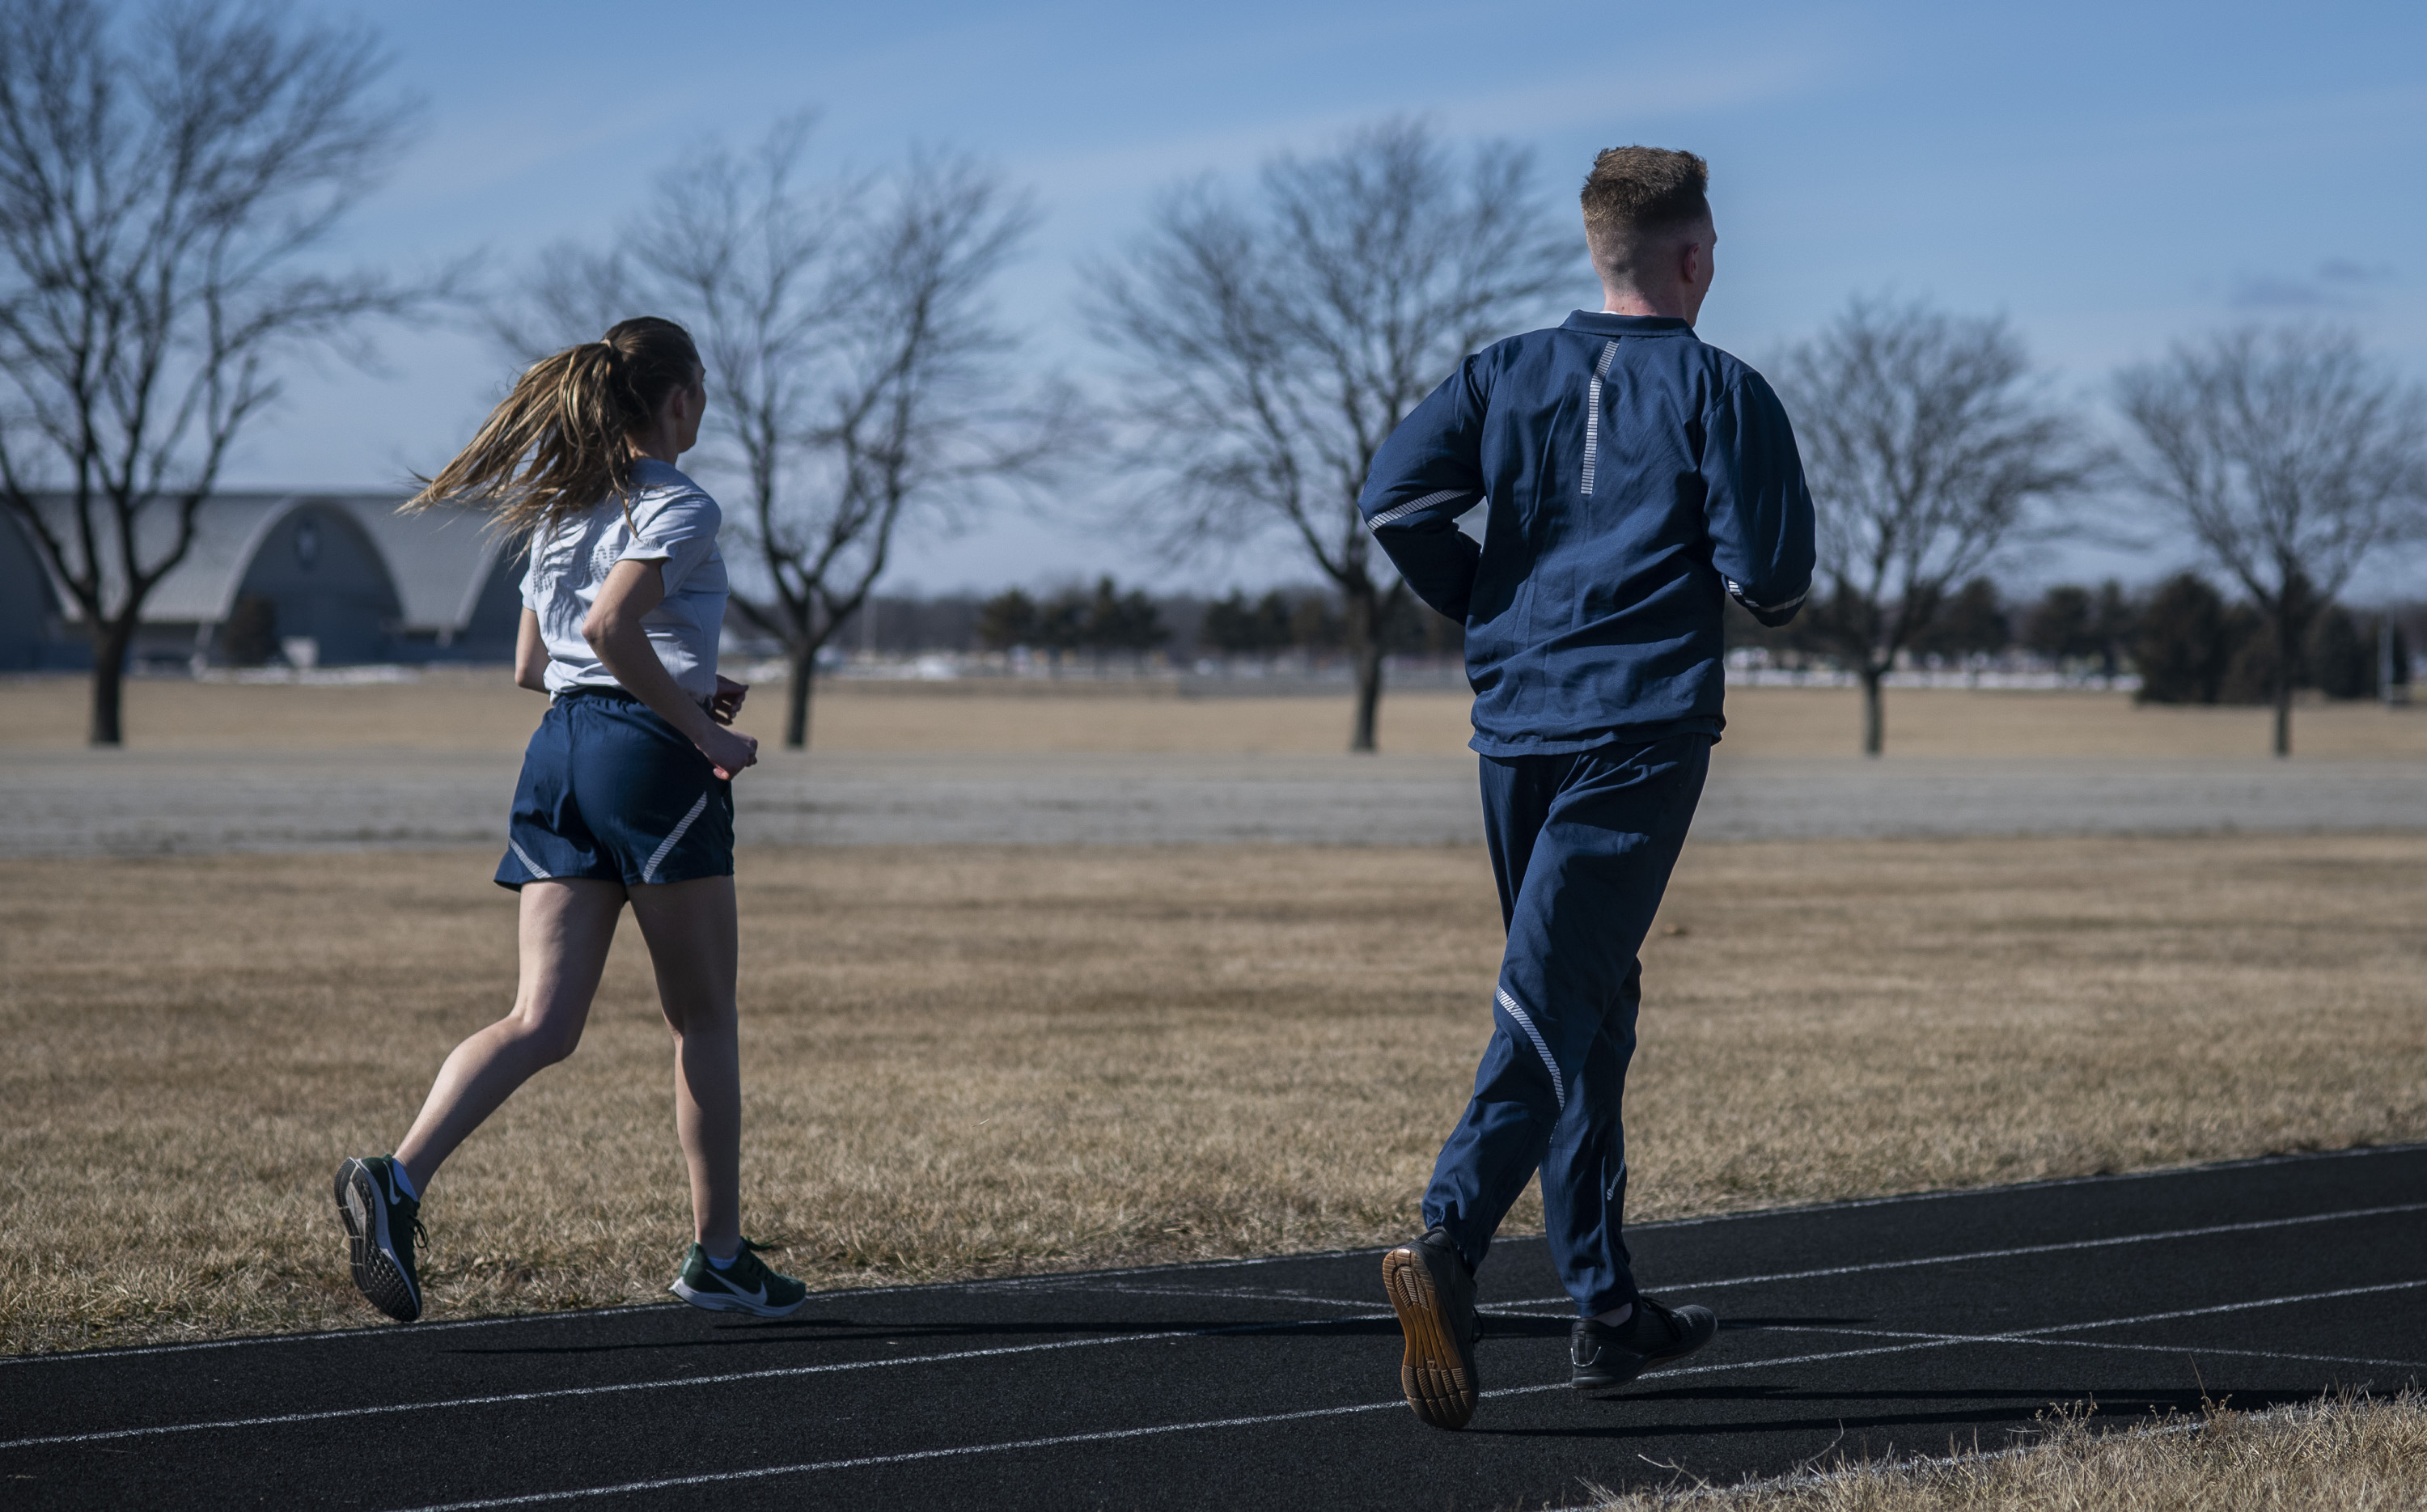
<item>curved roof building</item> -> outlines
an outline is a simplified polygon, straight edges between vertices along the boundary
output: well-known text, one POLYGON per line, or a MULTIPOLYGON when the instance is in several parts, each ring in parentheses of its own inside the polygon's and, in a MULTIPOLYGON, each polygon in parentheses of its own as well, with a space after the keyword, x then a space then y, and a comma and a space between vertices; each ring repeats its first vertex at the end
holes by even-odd
MULTIPOLYGON (((231 493, 204 500, 190 552, 146 599, 134 655, 138 660, 244 665, 280 658, 298 664, 510 660, 519 609, 520 553, 499 540, 476 510, 444 507, 400 515, 398 495, 231 493)), ((21 521, 0 512, 0 670, 87 665, 90 650, 80 606, 49 570, 21 521)), ((146 512, 137 532, 141 557, 155 557, 174 540, 172 510, 157 505, 146 512)), ((36 499, 53 533, 73 537, 73 502, 61 494, 36 499)), ((115 555, 115 542, 104 539, 105 567, 115 555)))

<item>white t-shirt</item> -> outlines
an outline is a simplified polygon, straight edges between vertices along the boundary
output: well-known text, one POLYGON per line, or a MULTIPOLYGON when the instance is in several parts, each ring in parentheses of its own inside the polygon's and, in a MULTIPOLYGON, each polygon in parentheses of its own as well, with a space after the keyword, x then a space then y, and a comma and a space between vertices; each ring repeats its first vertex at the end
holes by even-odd
POLYGON ((614 498, 564 520, 549 534, 534 540, 522 591, 522 603, 537 614, 549 658, 545 684, 551 694, 575 687, 619 687, 588 643, 581 627, 611 568, 622 561, 660 561, 666 597, 641 622, 651 644, 675 681, 696 699, 707 700, 715 692, 717 652, 727 598, 727 575, 716 540, 722 511, 709 496, 672 464, 643 457, 633 463, 630 517, 614 498))

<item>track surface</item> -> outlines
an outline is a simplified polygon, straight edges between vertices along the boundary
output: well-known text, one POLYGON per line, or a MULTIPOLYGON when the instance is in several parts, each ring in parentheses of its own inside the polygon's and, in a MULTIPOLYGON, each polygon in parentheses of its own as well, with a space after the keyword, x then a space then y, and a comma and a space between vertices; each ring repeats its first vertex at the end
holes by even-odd
POLYGON ((1483 1406, 1463 1434, 1424 1429, 1397 1397, 1398 1333, 1381 1298, 1376 1252, 818 1295, 793 1319, 772 1324, 669 1307, 0 1360, 0 1501, 10 1506, 748 1507, 1314 1506, 1408 1509, 1575 1504, 1602 1486, 1774 1473, 1828 1454, 1910 1455, 2003 1445, 2044 1406, 2093 1398, 2110 1423, 2214 1396, 2252 1408, 2361 1383, 2384 1392, 2427 1377, 2427 1147, 2406 1147, 1649 1226, 1635 1232, 1639 1275, 1659 1293, 1718 1309, 1724 1330, 1706 1353, 1602 1401, 1565 1388, 1567 1309, 1538 1238, 1503 1243, 1484 1268, 1483 1406))

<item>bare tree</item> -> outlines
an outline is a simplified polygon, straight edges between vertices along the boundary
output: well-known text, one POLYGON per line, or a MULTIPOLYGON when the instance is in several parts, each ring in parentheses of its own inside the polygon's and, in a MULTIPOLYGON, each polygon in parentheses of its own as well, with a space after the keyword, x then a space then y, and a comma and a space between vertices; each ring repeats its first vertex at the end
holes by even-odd
POLYGON ((1789 351, 1775 376, 1795 421, 1819 519, 1819 568, 1829 593, 1811 616, 1813 635, 1849 661, 1865 693, 1864 752, 1877 756, 1885 744, 1881 683, 1898 655, 1937 617, 1952 588, 1974 577, 2030 523, 2030 511, 2082 487, 2094 476, 2099 461, 2072 417, 2044 399, 2023 345, 2002 319, 1957 317, 1922 305, 1857 298, 1818 337, 1789 351))
POLYGON ((2133 481, 2249 593, 2266 621, 2273 649, 2273 755, 2290 755, 2292 693, 2305 635, 2370 553, 2416 535, 2427 512, 2427 396, 2364 353, 2355 335, 2339 331, 2244 327, 2175 350, 2164 361, 2127 369, 2117 382, 2120 404, 2142 444, 2133 461, 2133 481))
POLYGON ((1033 227, 1034 210, 978 163, 922 154, 895 173, 809 183, 802 173, 811 120, 803 114, 778 123, 754 151, 704 148, 670 169, 607 253, 552 251, 528 291, 527 312, 500 319, 497 331, 524 357, 595 335, 616 318, 647 310, 691 328, 710 371, 710 465, 731 469, 745 484, 748 512, 739 532, 769 583, 766 596, 735 592, 736 607, 785 646, 790 669, 785 744, 806 747, 817 656, 843 623, 860 610, 888 564, 898 528, 919 512, 946 517, 992 488, 1041 481, 1085 443, 1075 407, 1059 384, 1021 382, 1011 368, 1017 341, 991 315, 992 287, 1033 227))
POLYGON ((329 273, 306 260, 393 160, 405 117, 399 102, 371 96, 385 62, 369 33, 292 21, 278 8, 169 5, 127 24, 98 0, 0 0, 0 503, 19 518, 84 615, 93 650, 90 740, 121 744, 122 676, 146 597, 190 552, 199 511, 238 433, 280 396, 277 361, 305 349, 348 344, 365 317, 401 313, 421 296, 373 273, 329 273))
POLYGON ((1468 354, 1544 311, 1556 295, 1588 285, 1581 232, 1546 212, 1534 190, 1530 154, 1505 143, 1479 144, 1463 164, 1422 124, 1401 121, 1369 127, 1321 157, 1280 156, 1264 165, 1253 202, 1244 205, 1209 183, 1173 192, 1120 266, 1094 269, 1096 333, 1125 362, 1132 468, 1164 482, 1140 508, 1140 521, 1173 556, 1275 531, 1297 542, 1343 597, 1358 681, 1352 751, 1373 752, 1382 683, 1383 630, 1409 593, 1374 548, 1355 505, 1376 452, 1400 420, 1468 354))

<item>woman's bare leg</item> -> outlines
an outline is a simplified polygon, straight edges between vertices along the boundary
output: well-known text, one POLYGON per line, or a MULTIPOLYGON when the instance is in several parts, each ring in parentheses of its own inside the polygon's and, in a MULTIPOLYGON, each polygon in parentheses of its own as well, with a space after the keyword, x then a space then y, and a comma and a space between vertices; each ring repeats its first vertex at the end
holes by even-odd
POLYGON ((739 1148, 741 1119, 736 994, 738 935, 733 880, 728 876, 631 887, 633 911, 651 952, 664 1016, 676 1040, 676 1126, 690 1172, 696 1237, 713 1258, 730 1257, 740 1244, 739 1148))
POLYGON ((439 1166, 467 1136, 533 1074, 571 1054, 580 1037, 626 898, 622 884, 598 880, 562 879, 527 883, 520 890, 518 991, 514 1006, 506 1016, 464 1040, 447 1058, 416 1119, 395 1156, 417 1190, 424 1190, 439 1166))

